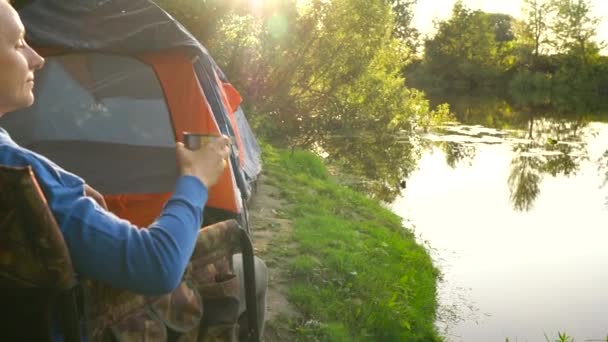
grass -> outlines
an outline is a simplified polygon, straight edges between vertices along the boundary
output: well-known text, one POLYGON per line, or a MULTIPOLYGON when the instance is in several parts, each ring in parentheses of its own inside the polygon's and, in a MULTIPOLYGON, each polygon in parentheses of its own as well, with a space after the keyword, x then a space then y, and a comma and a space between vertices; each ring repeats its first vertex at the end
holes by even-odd
POLYGON ((547 342, 574 342, 572 338, 565 333, 560 332, 559 331, 558 336, 555 340, 551 341, 547 335, 548 334, 544 334, 545 338, 547 342))
MULTIPOLYGON (((575 340, 565 332, 558 332, 556 337, 552 339, 545 333, 544 332, 545 341, 548 342, 575 342, 575 340)), ((595 339, 586 339, 585 341, 591 342, 594 341, 600 342, 604 341, 608 342, 608 336, 605 337, 607 338, 601 340, 595 339)), ((507 337, 504 342, 511 342, 511 340, 507 337)))
MULTIPOLYGON (((546 342, 575 342, 575 340, 566 333, 564 332, 558 332, 557 337, 554 339, 552 341, 546 333, 544 334, 546 342)), ((590 340, 588 339, 584 341, 597 341, 599 342, 604 341, 608 341, 608 335, 605 340, 590 340)), ((508 340, 507 338, 507 342, 509 342, 508 340)))
MULTIPOLYGON (((288 237, 298 245, 290 258, 285 258, 292 281, 289 287, 288 299, 305 315, 302 321, 288 323, 300 341, 441 341, 434 324, 436 311, 436 283, 438 275, 425 248, 417 244, 411 231, 403 227, 401 219, 372 199, 338 184, 330 178, 322 160, 312 153, 301 151, 283 151, 264 145, 265 169, 273 184, 292 205, 284 215, 294 222, 293 236, 288 237)), ((277 253, 286 253, 276 246, 277 253)))

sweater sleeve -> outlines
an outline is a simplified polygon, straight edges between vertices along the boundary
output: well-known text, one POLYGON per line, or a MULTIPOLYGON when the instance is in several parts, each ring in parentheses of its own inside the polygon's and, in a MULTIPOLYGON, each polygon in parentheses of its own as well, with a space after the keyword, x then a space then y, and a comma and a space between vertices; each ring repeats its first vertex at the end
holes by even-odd
POLYGON ((90 198, 84 196, 84 182, 78 177, 63 170, 45 158, 34 153, 20 148, 9 148, 0 147, 0 163, 15 166, 31 165, 66 241, 76 273, 121 288, 148 295, 164 294, 174 289, 179 283, 194 249, 197 233, 202 224, 202 211, 207 199, 207 189, 201 181, 191 176, 183 176, 178 179, 174 193, 166 204, 157 220, 147 229, 141 229, 103 209, 90 198))

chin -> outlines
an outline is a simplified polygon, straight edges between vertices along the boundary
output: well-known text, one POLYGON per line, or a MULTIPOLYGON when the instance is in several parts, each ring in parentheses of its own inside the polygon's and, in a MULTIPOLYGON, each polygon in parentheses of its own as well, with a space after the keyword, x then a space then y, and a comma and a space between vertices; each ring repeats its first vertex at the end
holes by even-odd
POLYGON ((21 103, 21 106, 17 109, 23 109, 32 106, 35 100, 34 95, 30 93, 29 95, 25 97, 21 103))
POLYGON ((28 92, 30 93, 23 96, 14 97, 8 101, 4 107, 0 102, 0 117, 4 114, 23 109, 27 108, 33 105, 35 98, 32 92, 28 92))
POLYGON ((13 109, 12 109, 6 112, 12 112, 17 111, 30 107, 34 103, 34 99, 32 98, 33 99, 24 100, 19 102, 19 104, 14 106, 13 109))

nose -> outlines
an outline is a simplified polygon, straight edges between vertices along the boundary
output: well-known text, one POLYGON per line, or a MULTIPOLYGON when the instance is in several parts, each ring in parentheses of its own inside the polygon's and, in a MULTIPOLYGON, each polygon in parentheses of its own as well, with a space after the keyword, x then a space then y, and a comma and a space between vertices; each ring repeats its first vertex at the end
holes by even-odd
POLYGON ((28 45, 28 60, 29 66, 31 70, 38 70, 42 68, 46 60, 42 57, 33 49, 28 45))

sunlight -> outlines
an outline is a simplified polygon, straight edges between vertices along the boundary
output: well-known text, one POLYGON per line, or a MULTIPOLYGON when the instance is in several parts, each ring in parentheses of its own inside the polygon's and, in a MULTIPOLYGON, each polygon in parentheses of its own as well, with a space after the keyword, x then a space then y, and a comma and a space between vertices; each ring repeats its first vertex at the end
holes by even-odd
POLYGON ((264 4, 264 0, 248 0, 250 3, 251 7, 254 12, 259 11, 263 8, 264 4))

